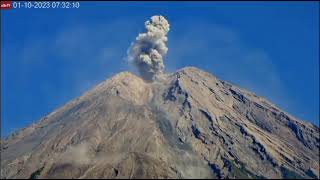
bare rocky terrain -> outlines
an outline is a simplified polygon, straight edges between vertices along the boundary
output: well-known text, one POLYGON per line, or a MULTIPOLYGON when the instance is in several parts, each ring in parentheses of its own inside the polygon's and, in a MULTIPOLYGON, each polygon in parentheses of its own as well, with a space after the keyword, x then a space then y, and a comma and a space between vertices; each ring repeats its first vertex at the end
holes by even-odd
POLYGON ((196 68, 188 67, 171 74, 166 74, 163 79, 153 82, 146 82, 138 76, 128 72, 122 72, 103 82, 79 98, 75 99, 43 118, 38 122, 13 134, 6 139, 1 141, 1 178, 183 178, 319 178, 319 150, 320 146, 319 127, 307 122, 301 121, 278 108, 267 100, 252 93, 221 80, 208 73, 196 68))

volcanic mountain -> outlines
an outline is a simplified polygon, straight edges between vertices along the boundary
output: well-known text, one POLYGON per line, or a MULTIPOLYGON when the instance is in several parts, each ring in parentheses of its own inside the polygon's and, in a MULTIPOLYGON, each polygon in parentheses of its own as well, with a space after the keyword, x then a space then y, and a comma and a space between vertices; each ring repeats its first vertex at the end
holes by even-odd
POLYGON ((303 122, 283 111, 265 99, 245 90, 218 79, 212 75, 197 68, 187 67, 170 74, 166 74, 162 80, 148 82, 129 72, 122 72, 101 83, 80 97, 75 99, 43 118, 38 122, 17 132, 1 142, 1 178, 319 178, 319 127, 307 122, 303 122))

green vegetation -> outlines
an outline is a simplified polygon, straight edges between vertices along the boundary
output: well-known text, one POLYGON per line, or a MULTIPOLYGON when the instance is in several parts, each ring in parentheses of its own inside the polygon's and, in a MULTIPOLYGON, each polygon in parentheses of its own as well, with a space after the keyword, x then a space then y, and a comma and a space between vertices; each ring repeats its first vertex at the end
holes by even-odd
POLYGON ((231 162, 231 174, 234 178, 241 179, 266 179, 266 178, 262 176, 258 176, 254 174, 247 169, 246 169, 244 164, 239 162, 240 166, 239 168, 234 162, 231 162))
POLYGON ((41 173, 44 168, 44 166, 34 172, 30 175, 29 179, 37 179, 41 173))
POLYGON ((283 178, 288 179, 306 179, 295 172, 288 169, 284 167, 281 167, 281 171, 283 176, 283 178))
POLYGON ((317 175, 316 175, 309 169, 306 173, 308 176, 314 179, 317 179, 318 178, 317 175))

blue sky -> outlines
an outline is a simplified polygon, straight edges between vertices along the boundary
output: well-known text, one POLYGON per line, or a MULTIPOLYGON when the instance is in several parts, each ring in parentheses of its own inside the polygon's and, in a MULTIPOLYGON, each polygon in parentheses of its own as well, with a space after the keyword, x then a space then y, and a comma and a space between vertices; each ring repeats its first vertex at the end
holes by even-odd
POLYGON ((171 27, 168 44, 169 50, 165 60, 167 71, 172 72, 186 66, 194 66, 210 72, 219 78, 228 81, 253 92, 268 99, 287 112, 301 119, 319 125, 319 2, 200 2, 155 2, 151 3, 141 2, 81 2, 80 9, 18 9, 7 11, 1 11, 1 28, 2 34, 1 51, 2 65, 1 70, 2 96, 1 100, 2 106, 2 129, 1 136, 7 136, 12 132, 37 121, 42 117, 93 87, 100 82, 119 72, 132 69, 126 62, 126 51, 139 32, 144 31, 144 22, 153 15, 161 14, 169 20, 171 27))

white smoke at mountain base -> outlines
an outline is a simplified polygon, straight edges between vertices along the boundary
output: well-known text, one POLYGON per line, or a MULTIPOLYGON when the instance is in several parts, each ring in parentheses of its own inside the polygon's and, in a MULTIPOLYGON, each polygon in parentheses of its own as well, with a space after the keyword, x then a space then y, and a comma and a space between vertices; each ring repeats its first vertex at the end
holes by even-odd
POLYGON ((67 150, 63 155, 62 158, 62 162, 65 163, 73 163, 77 165, 81 165, 88 164, 91 162, 91 158, 89 156, 89 149, 90 145, 89 144, 85 142, 74 146, 70 146, 67 150))
POLYGON ((163 74, 165 66, 163 60, 163 58, 166 54, 168 50, 166 43, 168 39, 167 34, 169 31, 169 24, 167 20, 162 16, 152 16, 150 20, 145 22, 145 27, 147 31, 146 33, 140 33, 136 38, 135 42, 132 43, 128 51, 128 61, 134 65, 138 70, 140 74, 144 79, 148 81, 152 81, 158 78, 163 74))

